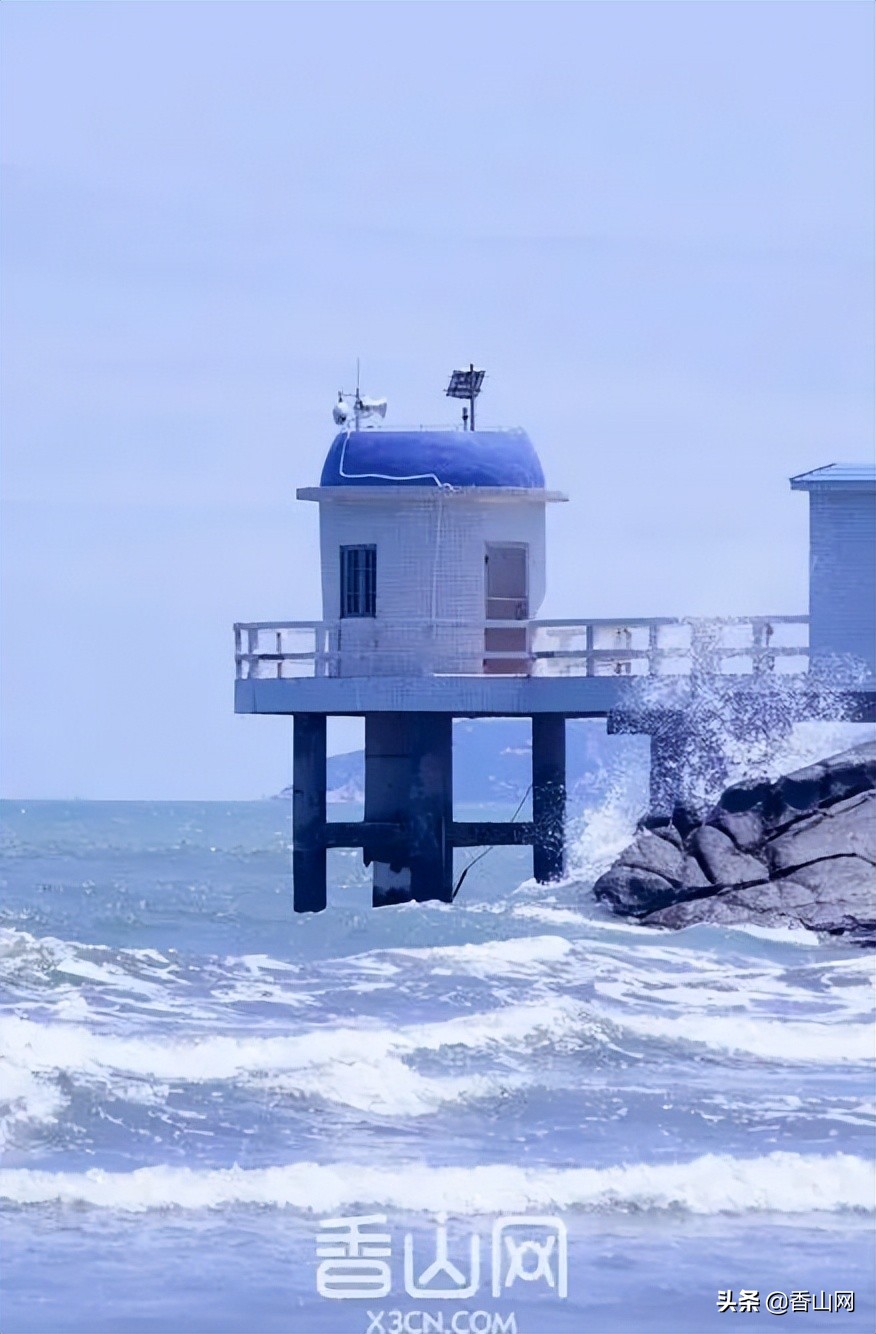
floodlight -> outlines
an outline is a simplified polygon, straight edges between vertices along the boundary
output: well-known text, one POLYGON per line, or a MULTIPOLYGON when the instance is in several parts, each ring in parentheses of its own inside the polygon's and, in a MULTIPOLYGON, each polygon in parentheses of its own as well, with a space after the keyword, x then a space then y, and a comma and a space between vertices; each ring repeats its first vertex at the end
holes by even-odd
MULTIPOLYGON (((467 370, 453 370, 450 382, 445 392, 446 396, 461 399, 468 400, 470 413, 470 429, 475 430, 475 401, 481 390, 485 376, 485 370, 477 369, 471 363, 467 370)), ((467 414, 463 411, 464 421, 467 414)))

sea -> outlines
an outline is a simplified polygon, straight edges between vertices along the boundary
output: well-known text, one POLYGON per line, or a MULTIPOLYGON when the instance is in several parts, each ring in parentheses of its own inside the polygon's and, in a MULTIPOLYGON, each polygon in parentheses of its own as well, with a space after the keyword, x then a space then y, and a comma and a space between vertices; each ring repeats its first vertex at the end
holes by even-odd
POLYGON ((288 803, 6 801, 2 811, 0 1074, 0 1328, 4 1334, 683 1334, 784 1329, 806 1333, 875 1330, 873 954, 805 931, 700 926, 671 934, 611 918, 589 888, 630 836, 636 813, 618 797, 576 812, 568 880, 545 887, 531 881, 526 849, 496 849, 471 868, 454 903, 373 908, 358 852, 332 852, 329 910, 309 917, 292 914, 288 803))

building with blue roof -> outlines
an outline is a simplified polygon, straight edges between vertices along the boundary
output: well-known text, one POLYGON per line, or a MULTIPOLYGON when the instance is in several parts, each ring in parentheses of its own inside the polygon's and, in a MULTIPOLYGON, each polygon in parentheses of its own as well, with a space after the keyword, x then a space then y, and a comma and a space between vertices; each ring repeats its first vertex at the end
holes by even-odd
POLYGON ((832 463, 815 469, 809 472, 795 476, 790 479, 792 490, 806 490, 811 491, 816 488, 827 487, 848 487, 873 489, 876 484, 876 463, 832 463))
MULTIPOLYGON (((298 489, 298 498, 319 504, 323 609, 324 621, 338 623, 332 645, 334 674, 345 676, 420 676, 438 671, 447 674, 484 673, 484 650, 525 654, 525 632, 507 628, 490 630, 485 645, 484 620, 527 621, 538 613, 546 588, 546 506, 566 497, 546 489, 543 469, 532 442, 525 430, 398 430, 378 428, 340 431, 328 450, 318 487, 298 489)), ((489 662, 489 673, 516 673, 521 661, 510 657, 489 662)))
MULTIPOLYGON (((529 621, 538 613, 546 591, 546 505, 566 498, 546 489, 543 469, 532 442, 524 430, 395 429, 342 429, 329 447, 318 487, 299 489, 297 498, 319 504, 322 592, 328 672, 349 679, 352 692, 364 678, 387 681, 518 675, 529 671, 529 621)), ((450 805, 450 718, 429 712, 393 710, 366 713, 366 822, 397 828, 410 821, 410 775, 430 756, 433 809, 446 812, 450 805)), ((408 897, 428 882, 439 897, 451 894, 452 856, 431 857, 429 870, 418 869, 417 855, 401 858, 397 865, 377 841, 363 850, 372 868, 375 903, 408 897)), ((423 826, 426 844, 433 840, 434 812, 423 826)))
POLYGON ((452 487, 465 489, 489 487, 544 490, 545 482, 540 460, 528 435, 523 429, 498 431, 364 429, 340 432, 331 445, 322 472, 320 486, 365 486, 388 485, 452 487))
POLYGON ((816 671, 872 679, 876 671, 876 463, 832 463, 790 478, 791 489, 808 492, 810 516, 809 611, 810 666, 816 671))

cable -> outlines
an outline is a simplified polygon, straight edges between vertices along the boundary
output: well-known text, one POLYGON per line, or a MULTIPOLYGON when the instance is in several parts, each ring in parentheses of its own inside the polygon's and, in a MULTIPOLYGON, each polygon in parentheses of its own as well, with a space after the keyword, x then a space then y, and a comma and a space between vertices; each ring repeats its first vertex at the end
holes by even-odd
POLYGON ((444 496, 442 492, 438 497, 431 586, 431 618, 434 632, 434 627, 437 617, 437 594, 439 559, 443 525, 444 496))
POLYGON ((442 481, 433 473, 398 476, 376 473, 345 473, 344 466, 347 446, 353 429, 348 425, 339 463, 339 475, 347 479, 364 479, 385 480, 389 482, 406 482, 424 480, 429 480, 434 482, 436 486, 443 490, 455 490, 453 484, 442 481))
MULTIPOLYGON (((452 893, 451 902, 455 901, 464 880, 470 869, 494 850, 497 845, 490 845, 471 860, 463 870, 452 893)), ((509 823, 513 824, 532 790, 532 783, 530 783, 513 814, 509 823)))

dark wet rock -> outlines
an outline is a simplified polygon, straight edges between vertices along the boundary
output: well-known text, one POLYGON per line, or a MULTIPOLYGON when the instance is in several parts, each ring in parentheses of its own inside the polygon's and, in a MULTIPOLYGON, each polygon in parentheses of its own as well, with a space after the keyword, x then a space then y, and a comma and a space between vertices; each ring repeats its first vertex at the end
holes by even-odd
POLYGON ((663 839, 669 843, 678 850, 682 852, 684 845, 683 838, 675 826, 670 823, 668 819, 664 818, 661 824, 648 826, 642 825, 643 829, 648 829, 658 837, 663 839))
POLYGON ((764 825, 761 813, 757 810, 733 812, 717 807, 710 818, 713 826, 728 835, 740 851, 750 852, 760 847, 764 836, 764 825))
POLYGON ((624 866, 616 866, 610 871, 611 901, 616 911, 624 915, 640 916, 676 901, 679 896, 679 886, 652 872, 639 868, 624 866))
MULTIPOLYGON (((772 873, 778 874, 841 854, 851 853, 872 863, 876 860, 873 801, 866 793, 810 813, 804 818, 783 828, 783 832, 766 840, 764 851, 772 873)), ((873 877, 871 869, 871 890, 873 877)))
POLYGON ((671 820, 672 825, 683 840, 700 825, 700 821, 695 812, 684 805, 678 804, 674 808, 671 820))
POLYGON ((678 898, 681 885, 684 854, 679 839, 678 844, 649 829, 641 829, 633 842, 622 854, 607 875, 602 877, 612 901, 620 912, 638 915, 672 902, 678 898))
POLYGON ((768 879, 768 872, 764 863, 750 853, 741 851, 729 835, 713 825, 707 823, 694 830, 687 841, 686 849, 698 862, 711 885, 722 885, 742 883, 756 883, 768 879))
POLYGON ((713 883, 705 873, 700 862, 696 856, 685 856, 682 868, 682 883, 685 888, 690 890, 711 889, 713 883))
POLYGON ((658 836, 650 831, 645 830, 640 833, 634 842, 623 852, 618 860, 618 866, 641 869, 652 871, 675 885, 681 884, 681 871, 683 856, 681 847, 666 839, 658 836))
POLYGON ((727 789, 705 819, 696 822, 690 812, 677 808, 670 821, 644 822, 635 839, 610 870, 595 883, 594 892, 620 914, 635 916, 648 926, 679 927, 697 923, 757 923, 768 926, 804 926, 811 930, 845 935, 859 943, 876 943, 876 743, 869 742, 771 782, 760 780, 739 783, 727 789))

